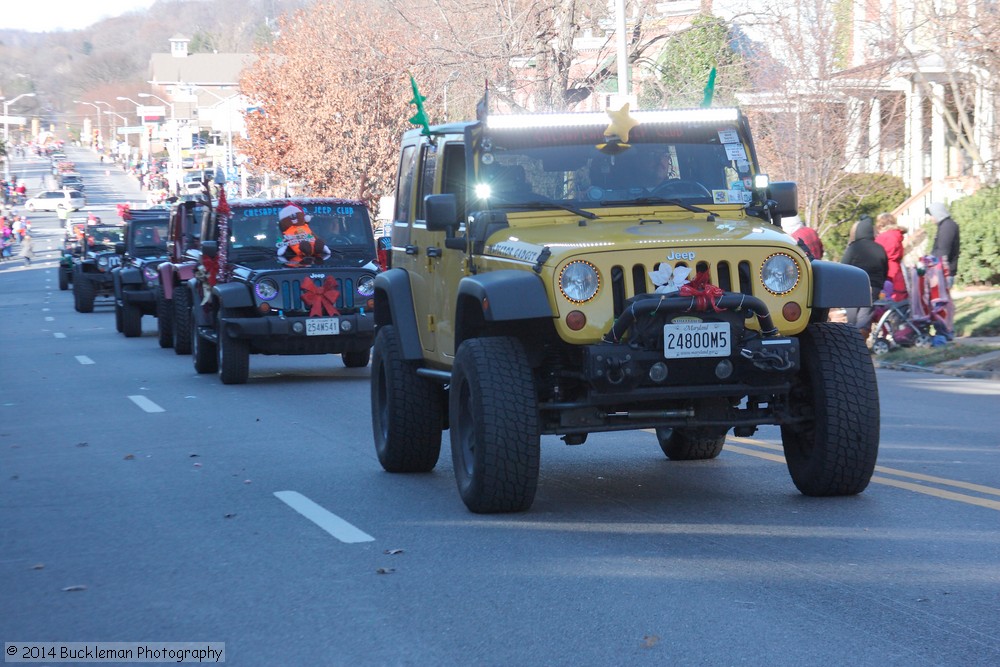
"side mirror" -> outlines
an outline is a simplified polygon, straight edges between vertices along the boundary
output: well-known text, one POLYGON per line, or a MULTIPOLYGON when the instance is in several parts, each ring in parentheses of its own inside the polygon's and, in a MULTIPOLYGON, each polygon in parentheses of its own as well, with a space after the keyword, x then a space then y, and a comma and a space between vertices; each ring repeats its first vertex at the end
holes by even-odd
POLYGON ((213 258, 217 257, 218 253, 218 241, 203 241, 201 244, 201 248, 202 254, 208 257, 213 258))
POLYGON ((429 231, 445 231, 453 234, 459 225, 457 206, 457 197, 453 194, 426 195, 424 202, 426 215, 426 226, 429 231))
POLYGON ((789 217, 798 214, 797 189, 796 183, 792 182, 771 182, 768 186, 768 198, 774 202, 771 212, 774 215, 780 217, 789 217))

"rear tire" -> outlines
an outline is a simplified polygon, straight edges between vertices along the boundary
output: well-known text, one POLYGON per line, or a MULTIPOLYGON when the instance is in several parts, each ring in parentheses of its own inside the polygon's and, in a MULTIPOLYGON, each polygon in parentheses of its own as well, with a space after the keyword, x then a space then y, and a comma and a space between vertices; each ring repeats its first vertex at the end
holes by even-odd
POLYGON ((139 308, 123 298, 122 315, 122 333, 127 338, 141 337, 142 332, 141 322, 142 316, 142 312, 139 308))
POLYGON ((781 431, 786 463, 795 486, 804 494, 810 496, 854 495, 863 491, 868 485, 875 468, 879 447, 880 413, 877 380, 869 350, 855 329, 844 323, 811 324, 800 336, 801 369, 789 399, 794 412, 812 416, 809 420, 798 424, 782 425, 781 431))
POLYGON ((166 298, 164 287, 160 285, 157 292, 157 299, 156 312, 158 343, 161 348, 169 348, 173 346, 173 305, 172 301, 166 298))
POLYGON ((60 291, 67 291, 69 288, 70 279, 69 274, 69 270, 64 267, 60 267, 58 271, 58 283, 60 291))
POLYGON ((534 377, 521 341, 510 337, 494 337, 465 340, 456 354, 452 375, 449 409, 452 455, 457 485, 462 499, 470 511, 480 513, 516 512, 530 509, 536 491, 540 464, 540 430, 534 377))
POLYGON ((439 459, 444 418, 444 392, 441 386, 417 375, 415 364, 403 358, 402 343, 395 326, 385 324, 379 328, 372 351, 371 386, 371 411, 373 432, 377 456, 385 471, 398 473, 431 471, 439 459))
POLYGON ((702 428, 656 428, 656 435, 661 449, 668 459, 676 461, 685 460, 705 460, 717 458, 722 451, 726 438, 726 432, 718 433, 718 429, 702 428))
POLYGON ((192 298, 188 286, 183 284, 175 287, 173 302, 173 315, 172 320, 174 352, 178 355, 192 354, 192 298))

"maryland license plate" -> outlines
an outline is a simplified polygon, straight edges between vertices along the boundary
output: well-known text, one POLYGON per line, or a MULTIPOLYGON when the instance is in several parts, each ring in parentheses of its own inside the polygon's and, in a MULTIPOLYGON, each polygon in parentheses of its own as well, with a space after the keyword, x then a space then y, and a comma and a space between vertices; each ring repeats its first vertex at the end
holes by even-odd
POLYGON ((306 320, 306 336, 339 335, 339 318, 311 318, 306 320))
POLYGON ((664 358, 685 358, 720 357, 729 356, 731 351, 731 325, 726 322, 686 322, 664 324, 664 358))

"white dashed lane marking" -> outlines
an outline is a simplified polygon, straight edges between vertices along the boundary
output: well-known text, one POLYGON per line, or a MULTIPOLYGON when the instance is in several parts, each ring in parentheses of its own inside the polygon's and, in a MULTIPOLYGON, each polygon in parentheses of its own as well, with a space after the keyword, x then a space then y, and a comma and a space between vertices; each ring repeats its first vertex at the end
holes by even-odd
POLYGON ((273 494, 300 514, 314 523, 340 541, 346 543, 374 542, 374 538, 306 497, 294 491, 280 491, 273 494))
POLYGON ((53 333, 53 336, 58 339, 62 339, 66 338, 66 334, 58 332, 54 332, 56 333, 53 333))
POLYGON ((164 412, 164 409, 146 397, 141 395, 132 395, 127 397, 144 411, 150 413, 164 412))
POLYGON ((91 359, 84 355, 77 355, 75 358, 80 364, 85 365, 90 365, 96 363, 91 359))

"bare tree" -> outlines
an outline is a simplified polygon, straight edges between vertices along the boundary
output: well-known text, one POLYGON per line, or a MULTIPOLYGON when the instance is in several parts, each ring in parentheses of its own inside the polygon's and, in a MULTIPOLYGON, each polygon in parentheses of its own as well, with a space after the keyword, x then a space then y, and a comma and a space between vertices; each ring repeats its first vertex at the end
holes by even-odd
POLYGON ((262 53, 258 63, 246 72, 241 83, 242 92, 259 103, 258 109, 247 114, 247 128, 250 139, 241 146, 256 166, 304 181, 313 194, 360 198, 375 211, 379 197, 392 191, 399 135, 408 127, 408 62, 400 47, 406 39, 395 15, 384 12, 382 6, 374 2, 363 6, 354 2, 339 6, 320 3, 289 18, 280 24, 281 38, 262 53))

